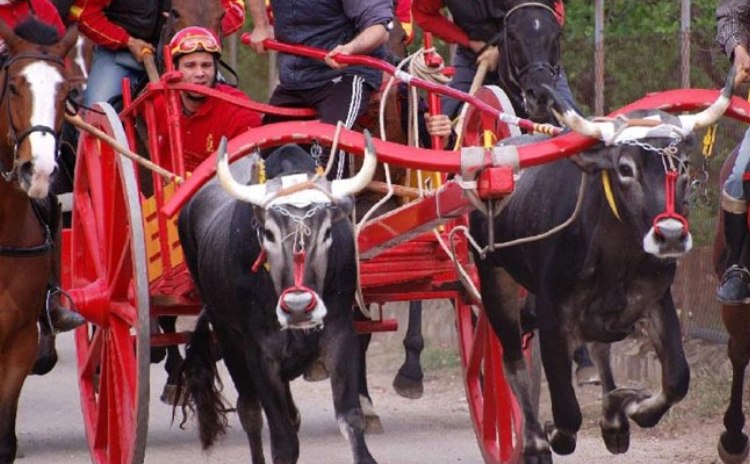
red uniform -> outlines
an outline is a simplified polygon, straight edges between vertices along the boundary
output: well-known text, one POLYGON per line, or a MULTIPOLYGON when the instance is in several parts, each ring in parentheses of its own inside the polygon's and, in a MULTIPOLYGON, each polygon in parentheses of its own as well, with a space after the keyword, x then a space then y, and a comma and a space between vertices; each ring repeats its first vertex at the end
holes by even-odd
MULTIPOLYGON (((106 7, 110 4, 111 0, 77 0, 75 4, 71 9, 71 17, 79 22, 79 26, 82 32, 93 41, 99 45, 116 50, 126 48, 129 37, 128 32, 122 27, 110 21, 105 14, 106 7)), ((222 20, 222 28, 224 35, 228 35, 240 29, 244 23, 245 17, 245 7, 244 0, 222 0, 222 4, 225 10, 225 14, 222 20)))
MULTIPOLYGON (((469 47, 469 37, 466 32, 460 28, 450 20, 444 16, 441 12, 445 5, 443 0, 412 0, 412 13, 414 20, 425 32, 429 32, 446 42, 453 43, 466 47, 469 47)), ((555 4, 555 8, 561 25, 564 20, 564 6, 562 0, 558 0, 555 4)))
MULTIPOLYGON (((207 97, 205 102, 198 109, 195 113, 189 116, 181 113, 180 121, 185 167, 187 171, 192 171, 217 148, 223 135, 229 139, 251 128, 261 125, 261 115, 256 112, 233 104, 218 98, 207 97)), ((218 83, 215 89, 239 99, 250 101, 244 93, 230 86, 218 83)), ((155 104, 156 114, 166 114, 166 102, 158 99, 155 104)), ((164 134, 168 133, 165 127, 159 127, 158 134, 164 134)), ((167 124, 165 117, 161 123, 167 124)), ((160 139, 160 143, 164 143, 164 139, 160 139)))
POLYGON ((407 36, 406 41, 407 46, 413 41, 414 36, 414 32, 411 8, 411 0, 396 0, 395 11, 395 17, 401 24, 407 36))

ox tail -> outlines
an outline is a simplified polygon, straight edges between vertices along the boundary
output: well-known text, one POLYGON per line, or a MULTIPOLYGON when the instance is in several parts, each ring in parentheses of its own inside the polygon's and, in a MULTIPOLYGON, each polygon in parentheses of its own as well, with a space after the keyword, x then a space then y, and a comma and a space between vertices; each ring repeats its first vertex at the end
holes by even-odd
POLYGON ((202 313, 197 322, 193 333, 187 346, 185 359, 182 365, 180 378, 184 378, 186 394, 183 409, 183 421, 179 426, 183 427, 189 415, 197 415, 201 443, 204 450, 213 446, 217 439, 225 434, 228 423, 226 414, 229 410, 221 394, 223 386, 217 371, 216 362, 218 358, 206 314, 202 313))

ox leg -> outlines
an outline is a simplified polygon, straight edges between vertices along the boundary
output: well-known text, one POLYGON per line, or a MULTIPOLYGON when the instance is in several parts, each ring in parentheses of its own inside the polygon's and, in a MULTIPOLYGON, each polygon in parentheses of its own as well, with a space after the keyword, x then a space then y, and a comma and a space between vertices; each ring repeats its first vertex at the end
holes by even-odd
MULTIPOLYGON (((542 353, 543 364, 548 382, 554 423, 545 423, 545 431, 553 450, 558 454, 564 455, 571 454, 576 448, 576 435, 582 424, 582 416, 572 382, 572 350, 567 339, 563 334, 559 326, 553 326, 543 323, 540 329, 540 345, 542 353)), ((547 304, 542 297, 537 297, 537 309, 540 316, 547 314, 559 314, 543 309, 543 305, 547 304)))
POLYGON ((727 349, 727 353, 732 365, 732 381, 729 405, 724 415, 724 424, 726 431, 721 434, 718 446, 719 455, 724 463, 732 464, 743 462, 747 458, 749 450, 747 436, 743 431, 745 424, 745 418, 742 407, 745 371, 750 360, 750 320, 747 306, 725 305, 722 309, 722 317, 730 337, 727 349))
MULTIPOLYGON (((160 399, 164 404, 181 406, 185 396, 180 385, 184 385, 184 382, 180 382, 180 378, 181 372, 179 368, 183 361, 178 345, 171 345, 166 348, 166 361, 164 367, 168 377, 160 399)), ((176 326, 177 316, 166 316, 158 318, 159 324, 165 334, 172 334, 176 333, 176 326)))
POLYGON ((329 368, 335 413, 342 434, 350 445, 354 464, 375 464, 376 462, 368 450, 364 437, 365 419, 358 397, 359 358, 352 359, 350 353, 358 351, 358 337, 352 325, 351 312, 328 321, 321 337, 322 349, 326 357, 326 364, 329 368))
POLYGON ((657 394, 653 395, 641 389, 630 389, 620 388, 609 393, 605 399, 605 415, 614 416, 618 410, 623 412, 641 427, 654 427, 673 404, 680 401, 686 394, 688 389, 690 376, 689 369, 682 346, 680 326, 670 292, 668 290, 659 302, 659 307, 651 311, 649 334, 662 366, 661 372, 662 378, 661 391, 657 394))
POLYGON ((552 462, 550 449, 538 420, 533 399, 531 378, 523 353, 520 326, 520 313, 517 307, 518 286, 504 270, 495 267, 485 260, 477 260, 477 267, 481 284, 481 296, 487 316, 503 347, 503 362, 508 382, 522 409, 524 418, 524 463, 529 464, 547 464, 552 462))
MULTIPOLYGON (((365 434, 383 434, 384 430, 381 419, 375 410, 373 402, 369 392, 367 377, 367 367, 366 354, 372 338, 372 333, 363 333, 358 335, 359 345, 358 389, 360 406, 365 416, 365 434)), ((357 308, 354 312, 354 318, 357 320, 364 320, 367 318, 357 308)))
POLYGON ((591 353, 598 368, 601 381, 602 393, 602 417, 600 420, 600 427, 603 439, 608 450, 613 454, 618 454, 625 453, 629 447, 630 431, 628 419, 623 410, 613 409, 608 405, 609 394, 615 390, 616 386, 610 363, 610 343, 591 343, 591 353))
POLYGON ((424 339, 422 333, 422 300, 410 301, 409 308, 409 316, 407 330, 403 343, 405 350, 405 360, 394 379, 393 384, 394 389, 400 396, 411 399, 417 399, 422 397, 424 389, 423 380, 423 373, 420 360, 420 356, 424 346, 424 339))

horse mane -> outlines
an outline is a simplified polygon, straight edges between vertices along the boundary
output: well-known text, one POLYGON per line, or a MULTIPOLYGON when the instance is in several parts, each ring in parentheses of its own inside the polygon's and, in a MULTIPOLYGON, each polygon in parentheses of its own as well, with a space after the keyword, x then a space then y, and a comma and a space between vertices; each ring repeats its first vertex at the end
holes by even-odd
POLYGON ((20 37, 26 41, 40 45, 52 45, 58 42, 61 38, 56 28, 55 27, 42 22, 33 17, 29 17, 21 22, 14 28, 14 32, 20 37))

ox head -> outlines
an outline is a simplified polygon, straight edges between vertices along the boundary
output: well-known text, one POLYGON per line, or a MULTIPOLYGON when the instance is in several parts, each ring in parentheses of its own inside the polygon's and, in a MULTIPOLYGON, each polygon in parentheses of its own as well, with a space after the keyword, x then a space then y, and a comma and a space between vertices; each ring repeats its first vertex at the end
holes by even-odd
POLYGON ((554 87, 560 73, 560 42, 562 30, 557 14, 547 1, 519 2, 507 11, 504 18, 502 49, 500 54, 499 75, 506 88, 512 89, 510 93, 515 99, 518 94, 523 100, 523 107, 530 118, 536 121, 546 121, 551 119, 550 109, 553 102, 544 86, 554 87))
POLYGON ((274 157, 281 157, 281 162, 293 166, 293 170, 282 168, 282 174, 264 184, 244 185, 237 182, 230 173, 226 153, 226 143, 222 140, 217 161, 217 174, 222 187, 235 198, 253 205, 260 220, 259 241, 270 268, 270 273, 278 298, 276 314, 282 328, 306 329, 320 327, 327 312, 322 296, 336 231, 334 227, 338 221, 346 220, 353 204, 351 196, 365 187, 371 180, 377 164, 376 155, 368 132, 364 163, 359 172, 352 178, 330 181, 314 174, 315 165, 309 154, 296 145, 287 145, 276 150, 268 159, 269 164, 274 157))
POLYGON ((660 258, 673 258, 682 256, 692 248, 692 239, 686 218, 688 211, 687 189, 688 183, 688 157, 685 151, 694 140, 693 131, 712 125, 729 106, 735 73, 730 72, 724 88, 716 101, 706 109, 696 114, 674 116, 658 110, 638 110, 621 117, 599 121, 590 121, 580 116, 552 89, 548 88, 562 112, 557 116, 576 132, 602 140, 605 144, 572 158, 586 172, 600 174, 602 184, 602 191, 613 215, 620 221, 629 224, 642 240, 643 251, 660 258))

